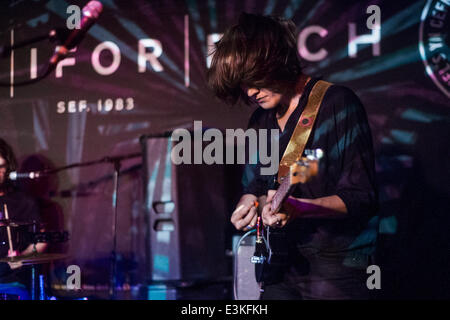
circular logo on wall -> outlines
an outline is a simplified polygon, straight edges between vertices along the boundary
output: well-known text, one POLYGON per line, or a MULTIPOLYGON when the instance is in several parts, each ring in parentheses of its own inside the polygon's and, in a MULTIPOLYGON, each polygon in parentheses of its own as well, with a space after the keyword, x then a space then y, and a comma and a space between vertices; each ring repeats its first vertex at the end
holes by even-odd
POLYGON ((450 66, 449 61, 450 55, 448 35, 449 36, 450 25, 449 21, 450 17, 450 0, 428 0, 422 12, 419 33, 419 51, 426 70, 427 74, 441 91, 448 97, 450 97, 450 66))

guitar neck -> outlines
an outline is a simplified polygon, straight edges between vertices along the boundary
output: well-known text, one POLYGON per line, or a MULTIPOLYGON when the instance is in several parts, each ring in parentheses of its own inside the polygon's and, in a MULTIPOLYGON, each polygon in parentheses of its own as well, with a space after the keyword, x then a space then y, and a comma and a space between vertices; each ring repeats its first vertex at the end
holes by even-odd
POLYGON ((296 184, 303 184, 309 181, 310 178, 318 174, 319 159, 321 158, 323 153, 321 149, 317 149, 313 150, 307 150, 304 152, 308 154, 308 157, 303 157, 298 160, 293 164, 289 167, 289 172, 283 179, 272 200, 272 212, 277 213, 281 208, 283 202, 292 192, 296 184))
POLYGON ((288 175, 283 181, 277 190, 273 198, 272 199, 272 210, 275 214, 276 213, 281 209, 281 206, 283 202, 292 192, 295 185, 290 183, 290 178, 288 175))

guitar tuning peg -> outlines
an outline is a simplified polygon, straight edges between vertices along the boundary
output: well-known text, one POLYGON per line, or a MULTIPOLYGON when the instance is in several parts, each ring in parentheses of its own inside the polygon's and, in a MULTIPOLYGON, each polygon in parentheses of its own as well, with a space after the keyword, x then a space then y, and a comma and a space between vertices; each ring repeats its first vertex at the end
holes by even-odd
POLYGON ((322 158, 324 154, 322 149, 319 148, 315 150, 316 154, 316 158, 319 159, 321 159, 322 158))
POLYGON ((316 149, 306 149, 305 152, 306 157, 311 160, 317 160, 322 158, 323 157, 323 153, 322 149, 318 148, 316 149))

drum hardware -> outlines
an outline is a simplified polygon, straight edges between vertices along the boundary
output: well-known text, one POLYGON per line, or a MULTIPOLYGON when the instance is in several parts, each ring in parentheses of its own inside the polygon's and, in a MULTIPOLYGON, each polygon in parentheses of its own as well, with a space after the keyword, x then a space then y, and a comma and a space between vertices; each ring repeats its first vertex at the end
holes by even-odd
POLYGON ((24 221, 20 221, 8 219, 0 219, 0 227, 11 227, 15 228, 25 226, 29 226, 33 224, 33 222, 24 221))
POLYGON ((38 232, 37 229, 42 225, 34 221, 17 221, 9 219, 7 215, 7 208, 5 204, 6 219, 0 220, 0 227, 5 227, 9 230, 12 228, 16 228, 26 226, 32 226, 32 232, 27 232, 25 236, 28 240, 27 243, 33 243, 33 253, 29 255, 23 255, 19 256, 13 253, 15 253, 9 232, 8 235, 9 245, 10 249, 7 257, 0 259, 0 262, 9 263, 19 263, 23 266, 31 266, 31 300, 36 300, 36 280, 38 279, 39 282, 38 287, 39 288, 38 297, 41 301, 45 299, 44 282, 44 275, 37 272, 35 265, 49 263, 55 260, 59 260, 67 258, 67 254, 38 253, 36 247, 37 243, 61 243, 69 240, 69 233, 65 231, 38 232))
POLYGON ((55 260, 59 260, 67 258, 69 256, 66 254, 40 253, 36 252, 29 255, 0 258, 0 262, 12 263, 16 263, 21 262, 23 266, 24 265, 44 264, 47 263, 51 262, 55 260))
MULTIPOLYGON (((142 157, 142 152, 116 156, 107 156, 97 160, 80 163, 75 163, 65 166, 53 169, 49 169, 38 172, 35 173, 41 176, 59 173, 61 171, 81 167, 91 166, 97 164, 107 163, 112 164, 114 168, 113 177, 113 196, 112 211, 113 217, 112 222, 113 248, 111 254, 111 264, 110 283, 109 294, 111 299, 114 299, 116 294, 115 290, 117 266, 117 256, 116 252, 117 248, 117 237, 118 195, 120 171, 121 167, 121 162, 128 159, 142 157)), ((37 232, 37 224, 34 222, 23 224, 26 225, 32 225, 33 229, 32 233, 33 237, 33 253, 38 257, 36 246, 37 242, 63 242, 68 240, 68 234, 64 232, 59 234, 49 233, 41 233, 37 232)), ((32 268, 32 301, 35 297, 35 274, 36 274, 34 265, 39 263, 35 261, 28 261, 32 268)), ((21 222, 9 221, 2 220, 3 226, 0 222, 0 227, 5 226, 9 228, 10 225, 15 227, 22 226, 21 222)), ((45 262, 39 262, 40 263, 46 263, 53 260, 45 260, 45 262)), ((49 259, 54 257, 48 257, 49 259)))
MULTIPOLYGON (((112 212, 113 216, 112 223, 112 236, 113 240, 111 256, 111 266, 109 295, 112 300, 116 294, 115 290, 117 267, 117 256, 116 252, 117 248, 117 227, 118 205, 119 178, 120 176, 121 162, 128 159, 142 157, 142 152, 138 153, 134 153, 118 156, 113 156, 111 157, 107 156, 97 160, 81 163, 75 163, 62 167, 51 170, 45 170, 39 173, 45 175, 54 174, 64 170, 80 167, 90 166, 98 164, 107 163, 112 164, 114 169, 113 176, 113 193, 112 197, 113 201, 112 206, 112 212)), ((32 232, 36 234, 36 231, 32 232)))
POLYGON ((67 242, 69 239, 69 235, 68 231, 53 231, 49 232, 46 232, 28 233, 27 238, 29 243, 60 243, 67 242))

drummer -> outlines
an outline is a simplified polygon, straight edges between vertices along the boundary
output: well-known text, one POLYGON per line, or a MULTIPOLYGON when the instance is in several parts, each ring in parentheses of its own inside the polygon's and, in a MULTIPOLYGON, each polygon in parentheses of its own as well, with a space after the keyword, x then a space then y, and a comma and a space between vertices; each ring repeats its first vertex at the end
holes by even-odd
MULTIPOLYGON (((8 219, 13 222, 23 223, 28 222, 34 222, 39 223, 40 219, 38 205, 34 199, 19 190, 13 185, 9 179, 9 173, 16 170, 17 166, 17 161, 12 149, 4 140, 0 138, 0 219, 8 219)), ((14 253, 10 251, 10 245, 6 226, 0 226, 0 258, 14 255, 18 256, 31 254, 36 251, 40 253, 46 250, 47 243, 38 243, 34 246, 32 241, 23 228, 30 228, 30 225, 21 227, 10 227, 14 253)), ((25 275, 20 275, 21 271, 21 262, 14 263, 0 263, 0 283, 8 283, 20 281, 25 275)), ((43 231, 38 229, 35 231, 43 231)))

